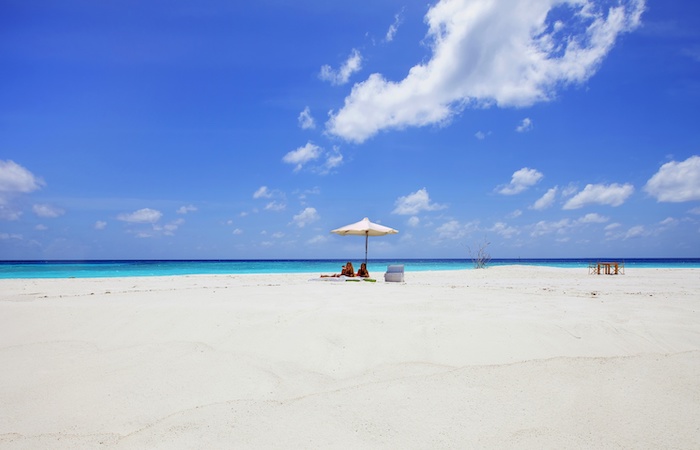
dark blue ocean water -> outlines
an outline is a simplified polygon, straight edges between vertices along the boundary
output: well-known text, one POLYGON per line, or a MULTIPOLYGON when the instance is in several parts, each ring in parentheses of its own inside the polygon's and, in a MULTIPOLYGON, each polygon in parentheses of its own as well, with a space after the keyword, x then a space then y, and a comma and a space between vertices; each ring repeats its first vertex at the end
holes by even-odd
MULTIPOLYGON (((149 260, 111 260, 109 261, 0 261, 0 278, 87 278, 157 276, 207 274, 264 274, 287 273, 338 273, 345 260, 149 260)), ((571 268, 587 268, 590 262, 601 261, 624 261, 627 270, 635 268, 700 268, 700 258, 682 259, 643 259, 600 258, 596 259, 493 259, 488 266, 514 265, 526 265, 571 268)), ((398 260, 378 259, 368 261, 369 272, 374 276, 385 272, 387 264, 404 264, 406 271, 449 270, 458 270, 473 269, 473 262, 468 259, 404 259, 398 260)))

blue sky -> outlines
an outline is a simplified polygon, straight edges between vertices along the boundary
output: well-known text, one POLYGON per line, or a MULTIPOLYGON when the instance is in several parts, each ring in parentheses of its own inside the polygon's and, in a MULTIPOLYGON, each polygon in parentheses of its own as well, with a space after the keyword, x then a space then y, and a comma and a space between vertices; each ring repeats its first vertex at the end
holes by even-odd
POLYGON ((365 249, 361 238, 330 235, 330 230, 365 218, 400 230, 398 235, 370 238, 370 258, 465 258, 485 240, 493 257, 700 257, 700 3, 692 1, 636 0, 449 0, 410 3, 390 0, 357 0, 349 2, 261 0, 257 2, 203 1, 5 1, 0 13, 0 259, 361 258, 365 249))

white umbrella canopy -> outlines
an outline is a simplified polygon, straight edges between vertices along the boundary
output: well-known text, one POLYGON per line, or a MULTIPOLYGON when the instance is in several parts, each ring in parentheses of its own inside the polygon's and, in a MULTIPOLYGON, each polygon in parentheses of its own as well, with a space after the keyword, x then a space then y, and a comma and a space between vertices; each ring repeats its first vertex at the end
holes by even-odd
POLYGON ((365 236, 365 263, 367 263, 368 236, 379 236, 398 233, 398 230, 385 226, 371 222, 366 216, 365 218, 358 222, 335 229, 330 232, 341 235, 352 235, 365 236))

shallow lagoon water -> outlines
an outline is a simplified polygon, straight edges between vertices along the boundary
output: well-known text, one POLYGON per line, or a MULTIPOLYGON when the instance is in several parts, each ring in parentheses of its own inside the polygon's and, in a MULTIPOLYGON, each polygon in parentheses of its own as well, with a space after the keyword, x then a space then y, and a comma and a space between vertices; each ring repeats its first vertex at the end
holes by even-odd
MULTIPOLYGON (((221 274, 329 273, 338 273, 345 260, 325 259, 323 260, 111 260, 89 261, 8 261, 0 262, 0 278, 89 278, 221 274)), ((589 263, 600 261, 623 261, 627 270, 635 268, 700 268, 700 258, 681 259, 641 258, 626 259, 620 258, 581 258, 579 259, 493 259, 488 265, 492 267, 506 265, 527 265, 586 269, 589 263)), ((374 274, 383 273, 389 264, 404 264, 406 271, 451 270, 465 270, 474 268, 473 262, 468 259, 369 259, 368 264, 370 272, 374 274)), ((360 261, 352 261, 358 267, 360 261)))

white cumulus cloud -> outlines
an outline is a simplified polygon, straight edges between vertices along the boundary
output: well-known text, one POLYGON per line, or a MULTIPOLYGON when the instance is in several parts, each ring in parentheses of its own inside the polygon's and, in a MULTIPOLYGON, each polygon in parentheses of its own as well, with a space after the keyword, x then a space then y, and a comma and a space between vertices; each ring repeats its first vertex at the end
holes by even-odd
MULTIPOLYGON (((586 81, 594 74, 620 34, 638 28, 645 4, 643 0, 438 0, 428 11, 425 18, 428 28, 426 42, 430 43, 432 52, 428 60, 412 67, 403 80, 389 81, 381 73, 373 73, 365 81, 355 84, 340 110, 332 114, 326 126, 329 133, 354 142, 362 142, 383 130, 446 123, 465 107, 476 106, 522 107, 553 99, 561 87, 586 81)), ((329 71, 328 78, 334 79, 333 72, 329 71)))
POLYGON ((655 198, 660 202, 683 202, 700 200, 700 156, 695 155, 681 162, 672 161, 661 166, 659 170, 645 185, 644 190, 655 198))
POLYGON ((13 203, 14 197, 24 194, 30 193, 41 188, 44 184, 43 180, 37 177, 25 168, 11 160, 0 160, 0 219, 5 220, 18 220, 22 214, 21 208, 13 203))
POLYGON ((614 183, 609 185, 599 184, 587 184, 584 189, 575 195, 564 204, 563 209, 567 210, 578 209, 590 204, 596 204, 607 205, 616 207, 622 205, 634 192, 634 187, 630 184, 620 184, 614 183))
POLYGON ((543 174, 535 169, 531 169, 526 167, 514 172, 512 176, 511 182, 507 185, 497 188, 497 192, 504 195, 514 195, 522 192, 539 182, 543 178, 543 174))
POLYGON ((293 216, 293 223, 299 227, 303 227, 320 219, 320 217, 316 209, 312 207, 307 207, 297 215, 293 216))
POLYGON ((11 160, 4 161, 0 159, 0 194, 5 193, 29 193, 39 189, 44 185, 43 181, 31 173, 30 171, 11 160))
POLYGON ((544 195, 533 204, 532 209, 537 210, 543 210, 551 206, 554 202, 556 198, 558 191, 558 187, 554 187, 549 189, 544 195))
POLYGON ((283 158, 283 162, 295 165, 295 171, 298 171, 302 169, 304 165, 319 158, 322 154, 322 149, 318 146, 308 141, 305 146, 297 148, 298 149, 288 152, 283 158))
POLYGON ((403 215, 415 215, 422 211, 431 211, 440 210, 445 208, 448 206, 438 204, 431 202, 429 195, 425 187, 419 190, 406 196, 403 196, 396 200, 395 204, 395 208, 392 213, 403 215))

